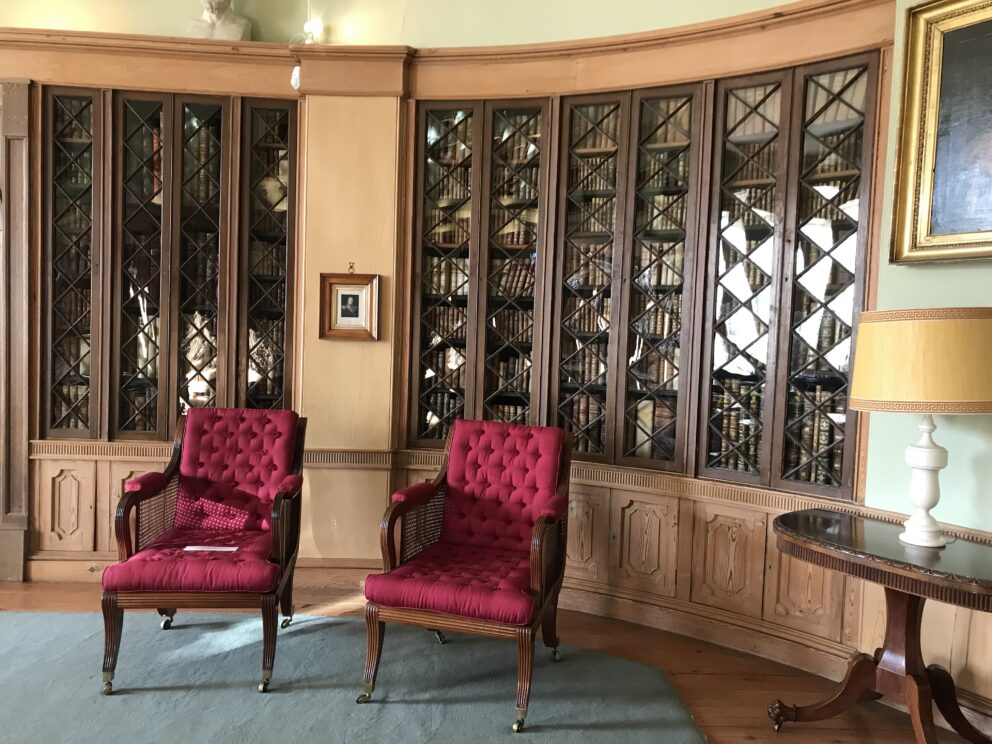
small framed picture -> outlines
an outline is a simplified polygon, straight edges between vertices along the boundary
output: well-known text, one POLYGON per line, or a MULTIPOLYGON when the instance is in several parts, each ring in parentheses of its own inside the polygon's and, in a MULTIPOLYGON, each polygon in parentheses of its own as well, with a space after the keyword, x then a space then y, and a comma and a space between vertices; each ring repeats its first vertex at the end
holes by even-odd
POLYGON ((378 340, 379 302, 378 292, 380 275, 352 274, 321 274, 320 295, 320 338, 327 339, 378 340))

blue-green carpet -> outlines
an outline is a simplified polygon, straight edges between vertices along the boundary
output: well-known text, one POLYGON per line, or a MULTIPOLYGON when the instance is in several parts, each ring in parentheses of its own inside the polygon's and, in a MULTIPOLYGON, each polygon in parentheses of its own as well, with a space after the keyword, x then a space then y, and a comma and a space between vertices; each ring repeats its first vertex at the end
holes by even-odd
POLYGON ((442 647, 428 631, 388 624, 374 701, 356 706, 364 660, 365 634, 362 619, 298 616, 290 628, 279 633, 273 683, 267 695, 256 692, 261 666, 261 620, 255 615, 178 613, 172 630, 161 631, 156 613, 125 613, 124 634, 112 696, 101 695, 102 617, 94 613, 0 613, 0 741, 20 744, 165 742, 171 744, 350 742, 569 742, 657 742, 667 744, 697 744, 705 741, 661 671, 587 650, 562 647, 563 661, 556 665, 538 640, 526 731, 513 735, 516 654, 513 643, 452 634, 442 647))

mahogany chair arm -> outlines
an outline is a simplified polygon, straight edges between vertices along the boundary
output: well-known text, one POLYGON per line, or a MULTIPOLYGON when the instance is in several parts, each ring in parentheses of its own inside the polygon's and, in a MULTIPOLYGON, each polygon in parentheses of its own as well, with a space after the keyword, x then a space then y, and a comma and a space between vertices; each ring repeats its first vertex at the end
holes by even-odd
MULTIPOLYGON (((175 458, 163 472, 150 472, 125 483, 123 492, 118 502, 115 514, 115 531, 119 560, 123 562, 133 556, 136 551, 131 526, 131 513, 140 504, 162 496, 167 490, 176 485, 178 474, 178 462, 175 458)), ((161 533, 168 526, 163 523, 157 531, 161 533)), ((136 530, 139 537, 148 531, 136 530)), ((155 535, 145 534, 146 539, 155 535)))
POLYGON ((530 590, 542 602, 552 591, 560 581, 563 574, 567 519, 567 514, 557 518, 545 516, 538 519, 533 529, 530 552, 530 590))
POLYGON ((302 476, 294 474, 284 478, 273 501, 270 526, 272 537, 269 560, 280 567, 280 576, 290 573, 290 569, 295 562, 298 549, 301 516, 302 488, 302 476))
POLYGON ((380 544, 383 561, 383 573, 392 570, 439 539, 446 495, 446 482, 447 470, 445 465, 434 480, 416 484, 393 494, 390 504, 385 511, 380 525, 380 544), (401 524, 401 530, 398 535, 397 524, 401 524))

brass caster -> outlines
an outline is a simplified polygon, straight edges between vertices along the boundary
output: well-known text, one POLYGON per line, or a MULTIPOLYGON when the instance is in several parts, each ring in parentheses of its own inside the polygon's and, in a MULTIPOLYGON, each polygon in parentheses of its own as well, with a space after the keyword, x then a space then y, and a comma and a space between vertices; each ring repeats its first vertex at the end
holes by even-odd
POLYGON ((444 645, 448 642, 446 638, 443 633, 439 630, 435 630, 434 632, 438 644, 444 645))
POLYGON ((258 684, 258 693, 266 693, 268 690, 270 682, 269 680, 264 680, 258 684))
POLYGON ((171 617, 167 617, 161 621, 160 626, 162 630, 167 630, 171 628, 173 621, 171 617))
POLYGON ((782 722, 781 721, 777 721, 773 723, 773 729, 776 733, 780 731, 782 726, 782 722))
POLYGON ((103 684, 102 695, 110 695, 112 692, 112 682, 106 680, 103 684))
POLYGON ((289 627, 292 621, 292 616, 283 619, 280 625, 281 629, 285 629, 289 627))
POLYGON ((557 647, 552 649, 551 658, 554 663, 560 662, 562 657, 557 647))
POLYGON ((513 724, 512 729, 514 733, 518 733, 524 730, 524 719, 517 718, 513 724))
POLYGON ((369 702, 371 699, 371 694, 363 692, 356 699, 356 704, 363 704, 369 702))

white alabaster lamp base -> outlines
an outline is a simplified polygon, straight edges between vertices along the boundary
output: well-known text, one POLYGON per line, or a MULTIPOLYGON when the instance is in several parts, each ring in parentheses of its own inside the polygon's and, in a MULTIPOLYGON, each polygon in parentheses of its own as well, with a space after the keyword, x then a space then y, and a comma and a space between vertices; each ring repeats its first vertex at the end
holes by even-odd
POLYGON ((919 427, 921 433, 920 440, 906 448, 905 463, 911 467, 910 496, 915 511, 904 524, 905 530, 900 536, 900 540, 908 544, 925 547, 940 548, 946 544, 938 524, 929 512, 938 504, 940 496, 938 473, 947 465, 947 450, 934 442, 932 436, 936 428, 931 414, 924 414, 919 427))

